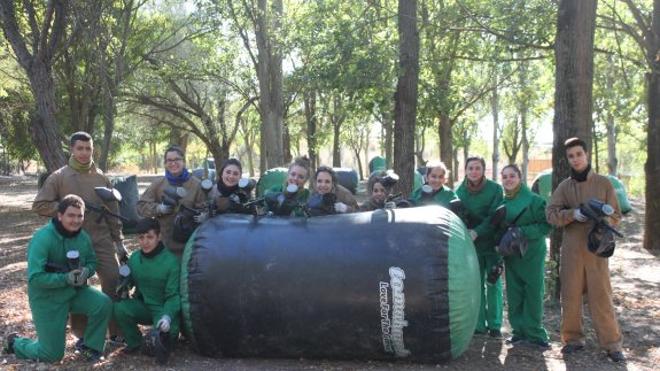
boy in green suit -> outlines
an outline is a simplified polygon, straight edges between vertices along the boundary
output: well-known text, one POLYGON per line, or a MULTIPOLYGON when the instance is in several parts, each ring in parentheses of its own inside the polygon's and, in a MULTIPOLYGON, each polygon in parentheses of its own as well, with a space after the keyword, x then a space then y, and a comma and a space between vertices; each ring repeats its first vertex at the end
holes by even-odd
POLYGON ((178 259, 161 241, 159 220, 148 218, 139 221, 136 227, 140 250, 132 253, 128 261, 130 274, 119 287, 120 290, 135 286, 135 291, 132 298, 122 300, 114 304, 114 318, 124 335, 127 343, 124 353, 130 353, 139 349, 144 344, 142 335, 137 324, 151 324, 162 333, 167 333, 166 346, 169 352, 179 335, 179 321, 181 306, 179 287, 180 264, 178 259))
POLYGON ((14 333, 7 336, 5 353, 15 353, 18 358, 29 359, 45 362, 56 362, 62 359, 64 354, 66 325, 69 313, 85 315, 87 319, 87 325, 84 332, 84 341, 79 352, 88 360, 95 361, 101 360, 105 342, 105 336, 112 309, 112 304, 110 298, 98 290, 87 286, 87 279, 94 275, 97 261, 89 235, 82 229, 85 207, 84 201, 78 196, 70 194, 63 197, 57 208, 57 214, 48 224, 37 231, 30 242, 27 253, 28 267, 28 297, 38 340, 21 337, 14 333))

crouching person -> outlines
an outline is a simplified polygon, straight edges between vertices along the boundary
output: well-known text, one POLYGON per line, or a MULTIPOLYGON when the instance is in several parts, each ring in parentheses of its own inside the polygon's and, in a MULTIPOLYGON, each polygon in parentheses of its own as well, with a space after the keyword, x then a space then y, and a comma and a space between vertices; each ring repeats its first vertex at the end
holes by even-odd
POLYGON ((134 285, 135 289, 132 297, 114 303, 114 318, 124 335, 127 344, 123 352, 129 354, 142 348, 147 354, 156 356, 159 363, 165 363, 171 350, 176 342, 179 332, 180 302, 179 286, 180 264, 178 258, 161 242, 160 225, 157 219, 147 218, 139 221, 136 227, 140 249, 132 254, 127 262, 131 274, 119 285, 119 290, 126 290, 134 285), (152 330, 145 339, 138 328, 138 324, 153 325, 152 330))
POLYGON ((30 359, 45 362, 57 362, 64 356, 66 326, 69 313, 80 314, 87 316, 87 324, 84 334, 84 343, 79 352, 85 359, 95 362, 101 360, 105 342, 105 336, 112 311, 112 304, 110 298, 102 292, 87 285, 87 279, 94 275, 96 266, 96 258, 89 235, 81 229, 84 220, 85 206, 82 198, 71 194, 66 196, 58 203, 57 214, 48 224, 37 231, 29 244, 27 252, 28 270, 28 298, 37 335, 37 340, 21 337, 14 333, 8 336, 5 351, 9 353, 15 353, 18 358, 30 359))

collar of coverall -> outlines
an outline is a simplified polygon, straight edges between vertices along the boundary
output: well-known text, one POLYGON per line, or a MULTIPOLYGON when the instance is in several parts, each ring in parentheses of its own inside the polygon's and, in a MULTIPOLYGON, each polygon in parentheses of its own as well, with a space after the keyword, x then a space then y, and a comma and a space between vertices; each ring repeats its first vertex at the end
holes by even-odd
POLYGON ((589 163, 588 166, 583 171, 579 173, 572 169, 571 170, 571 178, 578 182, 583 182, 587 180, 588 175, 591 170, 591 166, 589 163))
POLYGON ((58 217, 52 217, 52 222, 54 226, 58 233, 59 234, 64 238, 73 238, 77 236, 83 228, 78 229, 77 231, 71 232, 65 229, 61 222, 56 218, 58 217))
POLYGON ((141 250, 141 252, 142 256, 148 258, 152 258, 158 255, 165 247, 162 241, 160 241, 157 247, 153 250, 148 253, 145 253, 145 252, 141 250))

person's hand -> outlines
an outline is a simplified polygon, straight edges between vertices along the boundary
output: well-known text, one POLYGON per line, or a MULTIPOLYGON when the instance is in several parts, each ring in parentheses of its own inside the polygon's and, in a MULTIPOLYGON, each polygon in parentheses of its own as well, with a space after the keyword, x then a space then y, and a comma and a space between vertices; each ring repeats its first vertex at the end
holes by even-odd
POLYGON ((348 209, 348 206, 345 204, 341 202, 337 202, 334 204, 334 208, 336 212, 341 213, 346 213, 348 209))
POLYGON ((201 212, 197 215, 193 216, 193 219, 196 223, 201 224, 207 220, 209 215, 208 211, 205 211, 201 212))
POLYGON ((66 281, 69 286, 74 286, 74 287, 78 286, 78 277, 81 273, 81 269, 76 269, 68 272, 66 276, 66 281))
POLYGON ((396 207, 396 203, 393 201, 389 201, 385 203, 384 206, 385 209, 395 209, 396 207))
POLYGON ((471 229, 469 231, 470 236, 472 240, 473 241, 477 239, 478 237, 478 233, 475 231, 471 229))
POLYGON ((174 210, 172 206, 164 204, 165 203, 160 203, 157 207, 157 211, 158 215, 165 215, 172 214, 174 210))
POLYGON ((579 222, 585 222, 588 220, 587 216, 586 216, 581 212, 580 208, 576 208, 575 210, 574 208, 573 215, 574 219, 578 221, 579 222))
POLYGON ((230 201, 231 201, 236 204, 241 204, 241 201, 239 196, 235 193, 233 193, 228 197, 230 201))
POLYGON ((118 258, 121 263, 125 263, 128 259, 128 252, 123 242, 124 241, 115 241, 114 245, 116 252, 118 258))
POLYGON ((73 270, 67 273, 67 277, 66 278, 67 282, 70 286, 79 287, 85 285, 89 276, 89 269, 85 267, 73 270))
POLYGON ((160 331, 165 332, 169 332, 170 329, 171 319, 168 315, 163 315, 158 321, 156 325, 156 326, 160 331))

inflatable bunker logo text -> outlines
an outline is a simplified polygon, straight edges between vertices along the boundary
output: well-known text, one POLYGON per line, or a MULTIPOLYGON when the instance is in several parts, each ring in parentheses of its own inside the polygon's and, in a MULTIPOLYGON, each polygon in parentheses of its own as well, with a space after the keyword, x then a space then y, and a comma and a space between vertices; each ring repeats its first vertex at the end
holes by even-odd
POLYGON ((404 284, 405 274, 402 268, 396 267, 389 267, 390 282, 379 281, 380 312, 382 339, 385 352, 394 354, 396 357, 403 358, 411 354, 405 347, 403 336, 403 328, 409 324, 405 319, 405 303, 404 284), (390 291, 392 299, 390 305, 389 294, 390 291))

